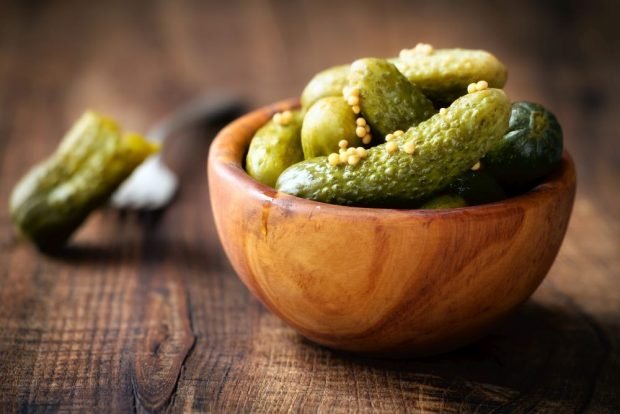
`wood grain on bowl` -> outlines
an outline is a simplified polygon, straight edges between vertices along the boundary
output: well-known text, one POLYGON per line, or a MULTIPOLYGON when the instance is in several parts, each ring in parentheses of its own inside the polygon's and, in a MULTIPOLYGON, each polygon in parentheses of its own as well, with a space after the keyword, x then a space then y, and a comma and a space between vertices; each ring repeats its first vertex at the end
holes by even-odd
POLYGON ((243 282, 269 309, 307 338, 330 347, 362 353, 390 356, 426 355, 446 351, 475 340, 530 296, 546 275, 561 245, 572 209, 576 182, 574 164, 566 153, 558 170, 529 193, 497 203, 449 210, 403 210, 344 207, 309 201, 278 192, 251 179, 243 170, 243 158, 253 134, 275 111, 294 106, 297 102, 288 100, 256 111, 241 118, 221 131, 211 147, 208 170, 211 202, 218 232, 226 253, 243 282))

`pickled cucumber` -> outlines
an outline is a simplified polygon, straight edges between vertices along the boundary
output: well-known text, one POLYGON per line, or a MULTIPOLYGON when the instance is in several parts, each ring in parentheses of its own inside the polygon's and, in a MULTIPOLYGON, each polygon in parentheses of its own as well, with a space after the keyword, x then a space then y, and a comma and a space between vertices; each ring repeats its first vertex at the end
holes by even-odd
POLYGON ((402 50, 398 58, 391 60, 396 66, 409 80, 417 85, 424 94, 438 106, 446 106, 460 96, 466 94, 468 85, 484 79, 491 88, 502 88, 507 81, 507 68, 492 54, 482 50, 456 49, 434 49, 429 45, 420 44, 414 48, 402 50))
POLYGON ((507 198, 506 193, 500 185, 491 175, 484 171, 479 170, 477 171, 468 171, 456 177, 452 183, 448 186, 448 190, 453 194, 461 197, 466 201, 468 205, 477 205, 495 202, 507 198))
POLYGON ((145 158, 157 151, 158 147, 136 134, 122 134, 118 125, 112 120, 92 112, 86 112, 65 136, 54 154, 47 160, 33 168, 15 187, 10 197, 10 214, 13 222, 21 233, 45 250, 59 247, 66 242, 75 229, 82 223, 91 211, 105 203, 114 191, 145 158))
POLYGON ((374 132, 383 137, 397 130, 405 130, 431 117, 435 112, 432 102, 424 96, 420 90, 403 76, 394 65, 383 59, 369 58, 356 60, 351 66, 349 85, 350 90, 359 90, 359 104, 362 116, 367 120, 374 132))
POLYGON ((291 165, 304 159, 301 144, 301 138, 302 114, 298 111, 286 111, 281 114, 276 114, 267 124, 257 131, 251 142, 246 159, 246 170, 250 176, 262 183, 273 187, 281 172, 291 165), (284 121, 276 122, 278 116, 286 113, 285 117, 291 117, 284 121))
POLYGON ((513 103, 510 120, 509 128, 499 146, 484 157, 483 162, 488 171, 501 182, 510 186, 523 186, 534 182, 551 172, 560 162, 563 150, 563 136, 562 129, 555 116, 540 104, 523 101, 513 103))
POLYGON ((497 146, 508 126, 510 103, 504 92, 498 89, 487 89, 465 95, 458 99, 446 110, 439 113, 391 141, 369 149, 367 158, 355 165, 340 164, 331 166, 327 157, 319 157, 294 164, 282 173, 277 182, 276 188, 283 192, 308 199, 335 204, 386 207, 394 207, 422 202, 443 189, 456 177, 469 169, 492 148, 497 146))
POLYGON ((354 146, 358 146, 362 145, 362 141, 356 134, 356 117, 347 103, 342 97, 327 97, 319 100, 309 109, 304 118, 301 131, 301 139, 302 147, 305 159, 313 158, 319 156, 328 155, 338 150, 338 143, 343 140, 347 141, 347 145, 354 146))
POLYGON ((301 104, 304 111, 306 110, 321 98, 333 96, 342 96, 342 90, 347 84, 350 65, 346 64, 333 67, 320 72, 314 76, 304 89, 301 96, 301 104))
POLYGON ((432 198, 428 201, 423 204, 418 208, 423 209, 438 209, 455 208, 468 206, 467 205, 466 201, 461 197, 457 195, 453 194, 443 194, 432 198))

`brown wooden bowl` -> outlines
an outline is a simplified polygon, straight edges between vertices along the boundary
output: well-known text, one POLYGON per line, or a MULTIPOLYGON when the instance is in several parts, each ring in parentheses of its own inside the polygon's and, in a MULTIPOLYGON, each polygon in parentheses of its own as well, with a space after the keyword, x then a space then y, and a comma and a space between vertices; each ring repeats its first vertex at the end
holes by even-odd
POLYGON ((366 354, 393 357, 430 355, 450 350, 475 340, 530 296, 545 277, 556 256, 564 236, 573 206, 577 176, 571 157, 565 152, 560 168, 544 182, 526 194, 488 205, 441 210, 404 210, 346 207, 307 200, 281 193, 254 180, 244 172, 243 161, 252 136, 275 112, 295 107, 298 101, 290 100, 259 109, 235 121, 220 132, 211 146, 208 164, 208 177, 212 207, 219 236, 228 257, 241 279, 254 295, 276 315, 310 340, 334 348, 366 354))

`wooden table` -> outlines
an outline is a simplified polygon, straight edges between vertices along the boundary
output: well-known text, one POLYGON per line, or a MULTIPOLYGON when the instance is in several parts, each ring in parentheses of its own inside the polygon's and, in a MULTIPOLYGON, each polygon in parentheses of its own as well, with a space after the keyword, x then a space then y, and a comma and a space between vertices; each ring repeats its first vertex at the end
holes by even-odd
POLYGON ((620 412, 620 189, 619 98, 618 2, 590 2, 586 8, 571 2, 432 2, 385 1, 367 5, 363 2, 268 2, 228 0, 223 2, 6 2, 0 6, 0 411, 208 411, 273 412, 290 411, 575 412, 620 412), (578 165, 579 189, 573 216, 563 247, 547 279, 528 303, 484 340, 456 352, 422 360, 400 361, 370 360, 327 350, 304 340, 263 308, 237 279, 221 249, 211 217, 204 163, 214 129, 181 135, 165 152, 182 179, 182 190, 173 206, 160 215, 120 214, 110 208, 94 213, 61 255, 45 256, 17 238, 8 219, 7 199, 14 184, 33 164, 50 154, 66 129, 85 108, 94 108, 119 119, 129 129, 145 131, 150 124, 191 97, 216 88, 239 92, 252 107, 298 94, 308 78, 319 69, 366 55, 390 55, 424 40, 438 47, 461 46, 493 50, 510 68, 509 93, 514 100, 529 99, 543 103, 556 112, 565 129, 565 141, 578 165))

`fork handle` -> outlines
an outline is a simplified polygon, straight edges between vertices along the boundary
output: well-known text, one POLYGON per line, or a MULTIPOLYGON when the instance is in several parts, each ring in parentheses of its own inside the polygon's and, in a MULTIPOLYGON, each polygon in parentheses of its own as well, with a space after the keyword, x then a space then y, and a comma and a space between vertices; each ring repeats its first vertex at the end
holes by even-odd
POLYGON ((161 143, 169 136, 186 129, 229 119, 243 112, 244 106, 241 99, 237 96, 221 91, 214 91, 194 99, 185 104, 157 122, 148 132, 147 136, 150 140, 161 143))

